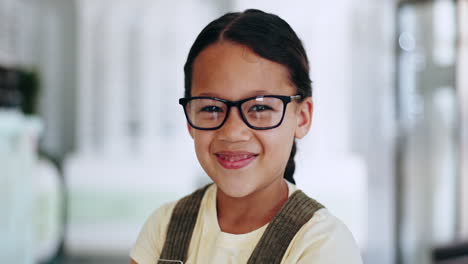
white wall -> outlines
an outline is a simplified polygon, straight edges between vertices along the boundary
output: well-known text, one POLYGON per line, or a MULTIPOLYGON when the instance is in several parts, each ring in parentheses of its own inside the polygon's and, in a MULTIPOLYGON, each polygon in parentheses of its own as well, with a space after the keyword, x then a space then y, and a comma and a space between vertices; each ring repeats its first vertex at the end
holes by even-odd
POLYGON ((13 0, 2 0, 0 3, 0 32, 3 32, 0 35, 0 63, 4 65, 12 65, 17 63, 17 56, 16 43, 18 31, 17 30, 17 26, 19 19, 19 14, 14 10, 17 10, 17 3, 13 0))
POLYGON ((459 220, 460 224, 460 235, 462 239, 467 240, 468 238, 468 77, 466 73, 468 70, 468 0, 458 1, 458 11, 459 19, 458 23, 460 35, 459 40, 459 50, 458 67, 457 71, 458 81, 457 85, 458 87, 461 119, 461 150, 461 156, 460 160, 461 164, 460 178, 461 180, 460 189, 460 202, 459 206, 460 214, 459 220))

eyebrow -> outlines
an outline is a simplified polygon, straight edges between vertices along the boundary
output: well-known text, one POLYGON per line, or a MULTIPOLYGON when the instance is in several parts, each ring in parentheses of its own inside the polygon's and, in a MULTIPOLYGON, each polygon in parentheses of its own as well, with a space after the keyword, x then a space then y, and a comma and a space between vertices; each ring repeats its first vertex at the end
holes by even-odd
MULTIPOLYGON (((272 94, 272 93, 265 90, 256 90, 254 91, 248 94, 248 95, 243 97, 243 98, 247 98, 259 95, 265 95, 272 94)), ((204 96, 220 98, 223 96, 219 96, 213 93, 202 93, 196 96, 204 96)))

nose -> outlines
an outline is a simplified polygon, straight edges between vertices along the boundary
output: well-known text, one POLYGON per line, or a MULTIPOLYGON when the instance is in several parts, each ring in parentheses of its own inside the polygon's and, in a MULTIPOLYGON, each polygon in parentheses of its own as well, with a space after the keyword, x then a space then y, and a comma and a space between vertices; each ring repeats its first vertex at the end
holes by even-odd
POLYGON ((218 139, 225 141, 231 142, 248 141, 251 137, 251 132, 249 127, 243 121, 239 111, 236 107, 232 107, 228 116, 224 124, 218 131, 218 139))

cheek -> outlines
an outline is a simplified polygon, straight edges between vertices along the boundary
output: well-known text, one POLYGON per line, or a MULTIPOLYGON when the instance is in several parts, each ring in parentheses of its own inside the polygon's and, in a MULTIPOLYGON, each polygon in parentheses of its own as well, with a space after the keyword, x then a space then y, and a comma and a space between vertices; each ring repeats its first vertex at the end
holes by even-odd
POLYGON ((291 125, 286 123, 275 129, 263 134, 259 136, 260 140, 262 141, 267 161, 272 162, 277 165, 282 167, 286 166, 286 164, 289 158, 294 138, 294 131, 291 125))
POLYGON ((213 139, 213 134, 208 131, 200 131, 196 130, 195 132, 194 130, 193 136, 194 144, 196 153, 199 159, 202 159, 210 154, 210 146, 213 139))

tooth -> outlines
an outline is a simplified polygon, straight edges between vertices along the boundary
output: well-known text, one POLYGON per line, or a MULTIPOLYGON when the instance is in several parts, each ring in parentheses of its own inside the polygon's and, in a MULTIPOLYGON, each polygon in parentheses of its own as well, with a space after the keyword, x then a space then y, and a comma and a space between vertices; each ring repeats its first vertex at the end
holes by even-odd
POLYGON ((218 158, 219 157, 224 160, 232 162, 243 160, 248 158, 252 155, 246 154, 232 155, 218 154, 218 158))

